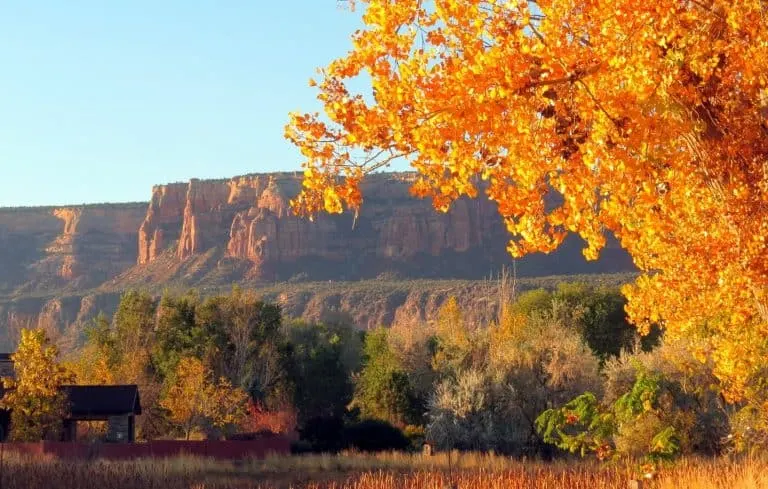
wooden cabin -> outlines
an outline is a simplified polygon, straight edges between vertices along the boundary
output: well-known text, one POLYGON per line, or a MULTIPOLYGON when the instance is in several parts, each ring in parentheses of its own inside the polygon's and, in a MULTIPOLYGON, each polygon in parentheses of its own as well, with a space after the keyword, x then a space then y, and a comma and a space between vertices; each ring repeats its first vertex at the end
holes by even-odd
MULTIPOLYGON (((62 428, 61 441, 77 441, 77 422, 92 421, 107 421, 107 433, 105 441, 119 443, 129 443, 135 441, 135 417, 142 413, 138 385, 65 385, 60 388, 66 395, 67 409, 62 428)), ((10 433, 11 411, 0 409, 0 441, 5 441, 10 433)), ((0 353, 0 377, 14 377, 13 362, 9 353, 0 353)), ((0 399, 3 394, 3 389, 0 384, 0 399)))

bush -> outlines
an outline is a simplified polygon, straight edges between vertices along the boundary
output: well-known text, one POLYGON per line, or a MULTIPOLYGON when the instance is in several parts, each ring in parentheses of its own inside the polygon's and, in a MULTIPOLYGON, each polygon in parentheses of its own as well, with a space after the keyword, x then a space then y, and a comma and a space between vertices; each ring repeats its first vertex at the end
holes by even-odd
MULTIPOLYGON (((680 455, 692 453, 712 454, 718 452, 726 427, 724 413, 717 409, 708 390, 698 390, 675 379, 673 370, 666 375, 657 370, 651 371, 638 363, 634 383, 616 401, 599 403, 595 395, 586 393, 570 401, 558 409, 548 409, 537 418, 537 429, 545 441, 573 453, 580 452, 583 457, 588 452, 595 452, 598 458, 619 457, 634 459, 644 456, 649 463, 656 463, 673 459, 680 455)), ((627 371, 619 369, 623 381, 627 371)))
MULTIPOLYGON (((667 340, 652 352, 622 353, 618 358, 607 360, 603 370, 605 381, 605 395, 602 401, 607 405, 612 404, 625 393, 629 391, 643 373, 658 376, 661 380, 661 391, 667 404, 664 408, 665 423, 675 426, 681 441, 681 453, 717 454, 722 448, 721 442, 728 434, 728 418, 717 389, 718 381, 713 373, 711 361, 704 363, 696 359, 691 352, 693 346, 667 340)), ((627 449, 644 438, 639 433, 652 431, 658 423, 650 417, 637 421, 633 427, 626 427, 620 434, 619 439, 627 437, 619 443, 627 449)))
POLYGON ((290 450, 291 454, 296 455, 304 454, 313 453, 313 448, 312 444, 306 441, 301 440, 291 442, 290 446, 290 450))
POLYGON ((731 432, 726 440, 727 444, 727 449, 732 453, 739 453, 751 456, 758 454, 765 453, 768 448, 768 403, 758 407, 754 403, 750 403, 730 415, 730 422, 731 432))
POLYGON ((295 274, 288 279, 287 282, 290 283, 296 283, 305 282, 309 281, 309 275, 305 272, 300 272, 296 274, 295 274))
POLYGON ((258 440, 280 436, 278 433, 273 432, 269 430, 258 430, 260 431, 248 432, 236 433, 227 435, 223 438, 226 440, 235 441, 249 441, 258 440))
POLYGON ((426 440, 426 431, 424 427, 412 425, 409 425, 404 428, 403 433, 410 442, 410 448, 417 451, 422 449, 422 447, 426 440))
POLYGON ((411 444, 408 438, 399 429, 384 421, 378 420, 365 420, 347 427, 344 432, 345 441, 348 448, 366 452, 373 452, 395 450, 406 450, 411 444))
POLYGON ((376 276, 375 280, 382 281, 388 281, 392 282, 404 280, 405 277, 397 271, 388 270, 380 273, 376 276))
POLYGON ((344 424, 342 418, 334 416, 320 416, 309 419, 299 431, 301 441, 305 442, 308 446, 310 451, 318 453, 325 452, 337 452, 344 448, 343 438, 344 430, 344 424))

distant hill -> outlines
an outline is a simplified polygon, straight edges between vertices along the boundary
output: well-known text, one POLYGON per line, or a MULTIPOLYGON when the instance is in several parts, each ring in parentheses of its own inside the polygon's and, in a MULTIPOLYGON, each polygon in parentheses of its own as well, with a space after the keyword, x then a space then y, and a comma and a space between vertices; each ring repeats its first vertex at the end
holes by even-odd
MULTIPOLYGON (((301 282, 379 280, 372 283, 427 279, 479 280, 514 264, 505 249, 508 236, 493 204, 483 199, 458 201, 446 215, 435 212, 429 201, 412 198, 407 191, 412 173, 388 173, 372 175, 365 185, 363 209, 355 222, 350 214, 335 216, 321 215, 313 222, 292 215, 287 202, 300 190, 300 177, 287 173, 246 175, 222 180, 196 180, 153 187, 149 203, 48 207, 0 208, 0 344, 13 344, 14 331, 23 325, 38 324, 74 337, 82 324, 101 310, 111 313, 122 290, 139 287, 159 291, 166 287, 217 290, 235 283, 276 291, 290 282, 294 288, 301 282)), ((515 262, 518 277, 634 272, 628 255, 612 239, 597 262, 586 262, 581 254, 581 241, 571 237, 557 252, 547 255, 535 254, 515 262)), ((395 301, 376 316, 376 322, 395 318, 395 301)), ((339 298, 339 307, 354 310, 354 299, 339 298)), ((371 322, 357 317, 362 328, 371 322)))

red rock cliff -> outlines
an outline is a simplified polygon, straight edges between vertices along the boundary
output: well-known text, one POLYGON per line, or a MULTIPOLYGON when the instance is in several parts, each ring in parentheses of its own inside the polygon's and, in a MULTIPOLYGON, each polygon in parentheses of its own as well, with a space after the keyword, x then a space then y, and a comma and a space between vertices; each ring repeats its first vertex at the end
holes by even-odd
POLYGON ((225 180, 202 180, 194 179, 185 184, 173 184, 154 187, 152 197, 146 217, 139 230, 139 243, 138 264, 151 263, 166 247, 175 246, 178 259, 182 260, 216 246, 226 246, 229 239, 229 232, 237 212, 264 207, 281 216, 285 213, 287 202, 283 199, 275 200, 270 185, 270 175, 248 175, 225 180))
POLYGON ((179 183, 165 185, 159 185, 152 188, 152 195, 146 215, 138 231, 138 264, 145 264, 154 260, 166 244, 165 229, 173 230, 184 212, 188 185, 179 183))
MULTIPOLYGON (((153 187, 150 203, 7 209, 0 210, 0 344, 12 344, 17 326, 41 325, 79 339, 77 327, 100 311, 113 312, 121 291, 138 286, 160 291, 168 283, 182 287, 196 287, 204 294, 230 287, 233 282, 277 291, 281 286, 263 282, 312 280, 343 281, 380 277, 439 278, 482 278, 513 262, 505 250, 508 237, 493 205, 485 200, 460 200, 445 215, 434 211, 429 201, 410 197, 408 174, 377 174, 365 182, 365 201, 357 221, 351 214, 318 216, 314 222, 291 215, 287 201, 300 191, 300 177, 291 173, 248 175, 222 180, 196 180, 153 187)), ((368 294, 359 295, 355 281, 349 292, 327 295, 335 285, 323 286, 311 294, 299 294, 289 300, 275 296, 289 314, 311 318, 321 314, 350 311, 360 326, 403 321, 435 308, 451 291, 403 296, 402 283, 395 280, 389 293, 381 291, 382 280, 375 280, 368 294)), ((581 243, 571 238, 552 255, 531 255, 515 262, 518 277, 634 270, 628 257, 612 240, 599 261, 586 263, 581 254, 581 243)))
MULTIPOLYGON (((168 273, 205 281, 209 270, 216 268, 217 277, 238 280, 244 276, 283 280, 298 275, 316 279, 359 279, 393 271, 409 276, 480 277, 511 261, 505 250, 508 237, 493 204, 485 200, 460 200, 445 214, 434 211, 430 201, 410 197, 408 174, 380 174, 369 177, 363 190, 365 198, 361 213, 355 222, 350 214, 338 216, 320 215, 314 222, 294 216, 290 211, 288 202, 300 189, 300 176, 281 173, 239 176, 228 180, 192 180, 187 183, 155 187, 146 217, 138 233, 138 265, 149 264, 162 255, 166 267, 183 267, 194 262, 193 270, 179 269, 168 273), (241 262, 248 264, 246 274, 242 274, 241 262)), ((565 270, 571 265, 555 256, 549 260, 551 270, 546 270, 548 261, 540 256, 522 261, 537 269, 532 274, 561 273, 586 270, 565 270)))

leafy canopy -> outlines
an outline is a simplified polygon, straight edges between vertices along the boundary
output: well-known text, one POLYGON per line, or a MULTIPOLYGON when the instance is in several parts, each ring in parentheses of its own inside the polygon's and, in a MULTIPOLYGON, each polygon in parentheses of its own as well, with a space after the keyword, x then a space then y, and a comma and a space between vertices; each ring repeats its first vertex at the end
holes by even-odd
POLYGON ((416 170, 412 188, 415 195, 432 198, 437 209, 445 212, 456 198, 483 194, 496 204, 512 237, 508 250, 515 256, 558 248, 568 233, 577 233, 586 241, 585 256, 594 260, 612 232, 644 273, 625 290, 630 318, 643 329, 661 321, 669 337, 693 335, 707 340, 698 355, 715 357, 718 376, 727 381, 732 399, 743 395, 768 353, 768 110, 768 13, 762 0, 661 0, 653 2, 630 0, 433 0, 363 0, 364 28, 353 34, 353 50, 326 66, 317 85, 325 115, 292 113, 285 134, 305 155, 303 190, 292 203, 298 213, 357 211, 362 201, 360 183, 365 175, 402 158, 416 170), (363 75, 371 81, 372 97, 350 92, 347 83, 363 75))
MULTIPOLYGON (((559 408, 546 410, 536 420, 536 427, 544 440, 572 453, 578 452, 583 457, 588 452, 594 452, 600 460, 619 455, 615 439, 624 427, 643 422, 642 417, 647 414, 655 415, 664 411, 659 402, 663 382, 659 375, 643 375, 639 376, 632 388, 620 398, 607 410, 599 404, 594 394, 587 392, 568 402, 559 408)), ((680 440, 674 425, 664 423, 662 428, 654 432, 643 451, 648 461, 653 462, 672 459, 680 454, 680 440)))
POLYGON ((384 328, 378 328, 370 331, 366 334, 363 351, 364 355, 364 365, 356 381, 354 395, 349 408, 359 408, 361 419, 376 419, 386 421, 396 426, 404 426, 416 420, 419 416, 419 410, 418 401, 415 397, 408 374, 390 346, 388 340, 388 331, 384 328))
POLYGON ((65 368, 58 363, 58 349, 51 343, 44 330, 40 329, 32 330, 22 329, 20 342, 16 352, 10 356, 14 363, 15 378, 3 378, 3 387, 8 390, 2 398, 1 407, 11 411, 11 439, 15 441, 39 441, 44 439, 57 440, 61 433, 62 423, 67 411, 66 394, 60 389, 61 385, 72 383, 75 377, 65 368))
POLYGON ((216 382, 213 376, 213 372, 198 359, 193 357, 184 357, 178 361, 174 375, 161 402, 161 406, 168 410, 172 421, 179 424, 184 431, 188 440, 194 428, 203 428, 208 424, 221 429, 237 425, 245 419, 248 396, 242 389, 235 387, 223 376, 216 382))

